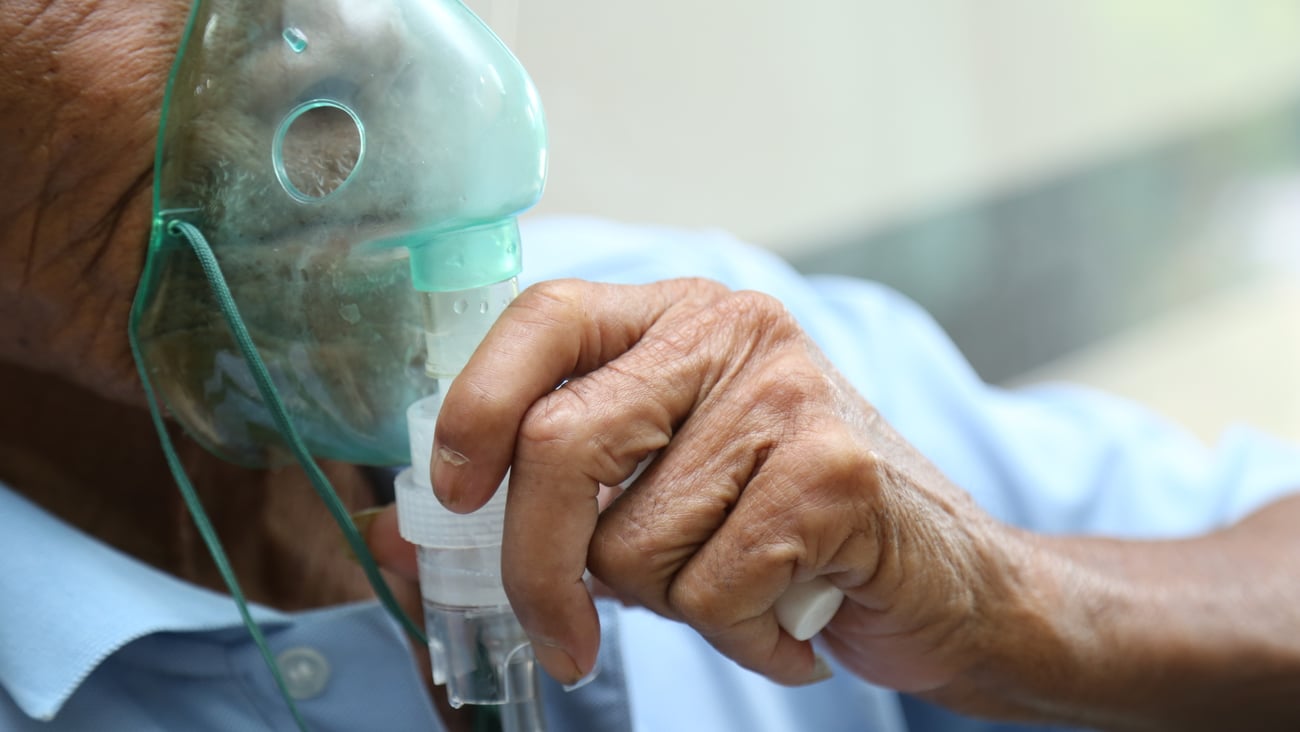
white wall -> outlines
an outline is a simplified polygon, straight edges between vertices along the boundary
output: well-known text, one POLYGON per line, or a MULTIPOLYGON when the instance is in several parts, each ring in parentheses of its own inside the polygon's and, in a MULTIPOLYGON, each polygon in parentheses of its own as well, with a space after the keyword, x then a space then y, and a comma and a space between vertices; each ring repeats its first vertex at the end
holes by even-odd
POLYGON ((855 231, 954 200, 1040 179, 1110 154, 1262 110, 1300 92, 1300 0, 1264 0, 755 0, 521 0, 478 0, 470 5, 488 8, 539 85, 548 114, 553 147, 551 180, 540 211, 594 213, 628 220, 726 228, 788 254, 840 233, 855 231))

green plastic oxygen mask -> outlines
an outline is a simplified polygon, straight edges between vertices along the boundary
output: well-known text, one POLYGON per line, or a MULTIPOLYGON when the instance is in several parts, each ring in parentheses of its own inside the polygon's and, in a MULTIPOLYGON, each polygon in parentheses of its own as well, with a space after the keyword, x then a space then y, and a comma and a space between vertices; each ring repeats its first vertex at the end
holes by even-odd
POLYGON ((226 458, 254 467, 283 461, 283 442, 176 222, 193 225, 209 243, 277 390, 312 455, 364 464, 397 465, 409 463, 404 409, 434 387, 425 374, 425 304, 411 292, 463 290, 510 279, 522 266, 515 216, 539 200, 546 168, 545 127, 536 91, 519 63, 477 17, 456 0, 199 0, 193 12, 166 96, 159 142, 152 235, 133 324, 150 377, 174 418, 205 446, 226 458))
POLYGON ((452 514, 439 506, 428 483, 429 453, 441 395, 514 293, 522 261, 516 216, 536 202, 542 193, 547 159, 544 121, 536 90, 517 61, 483 23, 458 0, 198 0, 191 13, 164 100, 156 163, 153 228, 128 332, 165 455, 197 526, 300 729, 306 729, 265 639, 252 617, 231 565, 176 454, 162 418, 163 406, 198 442, 224 458, 253 467, 297 460, 357 556, 380 601, 408 631, 431 647, 435 682, 446 684, 451 702, 496 705, 507 730, 541 730, 536 663, 500 586, 500 536, 504 491, 471 517, 452 514), (319 457, 373 465, 413 465, 396 483, 401 533, 418 546, 428 639, 401 611, 344 507, 315 461, 319 457))

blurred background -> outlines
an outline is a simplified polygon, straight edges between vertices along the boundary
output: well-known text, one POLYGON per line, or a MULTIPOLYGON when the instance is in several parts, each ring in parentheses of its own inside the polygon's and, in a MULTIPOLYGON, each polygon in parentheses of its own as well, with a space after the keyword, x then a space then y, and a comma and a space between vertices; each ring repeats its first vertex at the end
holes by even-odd
POLYGON ((588 213, 626 221, 723 229, 777 252, 806 272, 848 273, 885 282, 933 312, 986 380, 1010 385, 1062 379, 1087 383, 1146 402, 1211 442, 1228 423, 1243 421, 1300 440, 1300 0, 821 0, 805 3, 746 0, 615 2, 609 0, 469 1, 507 39, 539 85, 552 134, 551 178, 539 213, 588 213))

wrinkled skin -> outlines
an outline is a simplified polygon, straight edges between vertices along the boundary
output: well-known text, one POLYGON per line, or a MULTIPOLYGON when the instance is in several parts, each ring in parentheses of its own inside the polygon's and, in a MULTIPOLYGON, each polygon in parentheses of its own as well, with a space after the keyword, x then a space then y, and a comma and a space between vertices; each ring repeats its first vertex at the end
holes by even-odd
MULTIPOLYGON (((0 480, 83 530, 165 571, 212 589, 225 589, 190 521, 157 445, 126 336, 129 311, 147 245, 156 132, 164 87, 190 4, 174 0, 104 0, 100 2, 33 2, 6 0, 0 13, 0 167, 5 173, 0 195, 0 391, 0 480)), ((249 599, 285 609, 315 607, 369 597, 370 589, 359 568, 347 558, 331 521, 299 469, 247 470, 221 462, 174 430, 180 456, 220 533, 249 599)), ((353 466, 332 463, 324 467, 346 505, 358 510, 375 504, 368 480, 353 466)), ((419 592, 399 581, 398 597, 417 607, 419 592)), ((443 704, 444 717, 463 724, 443 704)))
POLYGON ((848 601, 827 635, 833 648, 864 677, 895 688, 919 692, 946 686, 976 661, 968 651, 981 646, 991 602, 1009 591, 999 573, 1009 563, 988 522, 968 498, 899 437, 836 372, 778 302, 758 293, 734 293, 713 282, 684 280, 631 289, 561 281, 535 287, 522 296, 491 336, 500 349, 479 352, 448 395, 438 430, 439 457, 432 474, 445 502, 464 509, 479 504, 509 463, 512 472, 503 559, 511 598, 540 644, 543 661, 562 678, 576 678, 593 664, 596 621, 581 578, 587 567, 619 596, 695 627, 723 653, 779 682, 804 684, 820 676, 809 643, 798 643, 778 628, 771 605, 791 583, 825 575, 848 592, 848 601), (649 469, 599 518, 595 501, 600 484, 621 484, 649 453, 658 452, 649 469), (526 376, 511 378, 508 349, 546 355, 526 376), (571 377, 562 389, 551 391, 557 377, 571 377))
POLYGON ((1286 498, 1219 532, 1173 543, 1033 536, 993 521, 892 428, 832 367, 777 300, 705 281, 679 280, 631 288, 564 280, 533 286, 508 308, 447 394, 437 428, 432 480, 443 503, 463 512, 481 505, 511 468, 502 563, 507 591, 547 670, 562 680, 574 680, 593 665, 599 634, 581 573, 587 568, 619 597, 690 625, 728 657, 779 682, 802 685, 824 677, 810 647, 779 630, 771 606, 791 583, 822 575, 844 590, 847 599, 822 636, 845 667, 869 680, 975 714, 1122 729, 1220 729, 1246 716, 1252 729, 1295 729, 1299 712, 1292 700, 1300 680, 1296 574, 1300 569, 1300 544, 1291 528, 1300 511, 1300 498, 1286 498), (620 484, 652 453, 651 465, 602 513, 601 486, 620 484))
MULTIPOLYGON (((599 638, 581 572, 588 567, 614 594, 691 625, 732 659, 784 683, 808 683, 824 676, 810 648, 778 630, 770 606, 790 582, 825 575, 849 598, 824 635, 839 659, 856 674, 963 709, 1002 717, 1053 720, 1122 729, 1223 729, 1248 707, 1253 728, 1294 729, 1296 680, 1300 677, 1298 500, 1284 500, 1221 532, 1180 542, 1144 543, 1030 536, 992 521, 893 430, 843 381, 779 305, 766 297, 688 279, 627 288, 569 281, 535 286, 510 307, 447 396, 432 475, 442 501, 460 511, 481 505, 512 466, 504 565, 508 591, 549 673, 570 681, 591 667, 599 638), (658 456, 632 487, 601 512, 600 486, 620 483, 651 452, 658 456)), ((6 182, 0 197, 0 401, 0 479, 88 531, 177 576, 214 587, 158 455, 140 448, 153 443, 125 340, 127 312, 144 253, 153 139, 163 85, 183 20, 185 3, 142 0, 34 3, 9 1, 0 15, 0 126, 6 182), (72 441, 62 416, 79 416, 72 441)), ((297 473, 232 469, 186 444, 182 450, 254 599, 290 609, 364 597, 360 574, 343 556, 297 473)), ((369 530, 372 547, 397 575, 411 576, 412 559, 389 510, 369 530)), ((332 476, 353 509, 374 503, 355 468, 331 464, 332 476)))
POLYGON ((139 386, 124 336, 130 304, 143 259, 151 194, 154 139, 164 85, 189 4, 171 1, 75 3, 7 1, 0 24, 0 162, 6 178, 0 197, 0 313, 0 359, 25 367, 50 372, 84 383, 109 399, 140 403, 139 386))

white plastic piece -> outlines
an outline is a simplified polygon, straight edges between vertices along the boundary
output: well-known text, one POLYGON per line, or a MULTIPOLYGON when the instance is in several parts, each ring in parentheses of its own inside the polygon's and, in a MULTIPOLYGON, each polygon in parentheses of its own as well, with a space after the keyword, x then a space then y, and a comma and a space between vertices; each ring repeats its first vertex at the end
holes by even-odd
POLYGON ((411 441, 412 467, 399 474, 396 483, 399 518, 399 531, 404 538, 418 546, 452 548, 474 547, 500 544, 506 498, 506 481, 484 506, 470 514, 458 514, 444 508, 434 494, 430 479, 431 451, 441 395, 436 394, 420 400, 409 407, 407 413, 411 441))
POLYGON ((433 444, 437 419, 443 396, 440 392, 419 400, 407 408, 407 418, 411 455, 411 468, 417 476, 417 482, 427 483, 429 479, 433 444))
POLYGON ((417 402, 408 409, 408 425, 410 429, 413 467, 399 473, 395 485, 400 536, 418 547, 421 589, 425 599, 442 605, 462 607, 490 607, 508 604, 501 582, 500 569, 502 530, 507 491, 504 483, 487 504, 471 514, 458 514, 443 507, 436 497, 429 481, 430 452, 441 396, 433 395, 417 402))
POLYGON ((840 606, 844 596, 842 591, 825 578, 820 577, 809 581, 792 585, 776 602, 774 608, 780 626, 795 639, 801 641, 810 639, 822 630, 835 614, 840 606))
POLYGON ((425 319, 426 358, 425 369, 429 377, 441 380, 453 378, 466 364, 494 322, 518 293, 516 277, 501 282, 470 290, 422 293, 425 319))
POLYGON ((535 731, 544 729, 537 666, 529 640, 509 606, 501 578, 501 547, 506 491, 504 483, 487 504, 471 514, 457 514, 441 506, 429 481, 434 434, 443 394, 518 288, 514 280, 466 291, 423 293, 426 321, 426 374, 435 380, 434 393, 407 408, 412 467, 398 474, 395 485, 400 536, 417 546, 420 582, 434 683, 446 686, 448 700, 454 708, 463 704, 502 705, 504 730, 535 731))
POLYGON ((398 507, 399 534, 418 547, 420 585, 425 599, 443 605, 461 607, 494 607, 508 604, 500 574, 501 548, 501 529, 505 500, 504 491, 500 491, 485 507, 471 514, 455 514, 441 506, 429 485, 416 480, 414 471, 408 468, 399 474, 395 484, 398 507))

